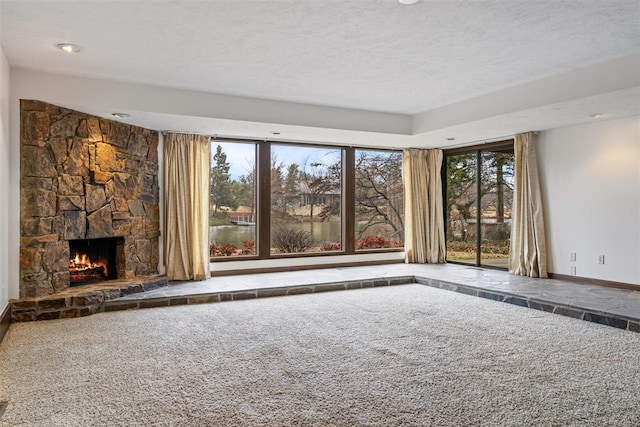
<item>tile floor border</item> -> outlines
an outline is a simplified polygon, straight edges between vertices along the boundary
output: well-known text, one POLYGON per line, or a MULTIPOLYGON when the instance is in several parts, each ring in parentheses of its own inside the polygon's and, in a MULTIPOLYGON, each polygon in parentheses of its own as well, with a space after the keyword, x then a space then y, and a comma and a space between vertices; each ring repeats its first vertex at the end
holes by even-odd
POLYGON ((507 292, 503 292, 488 288, 476 287, 448 282, 437 279, 432 279, 416 276, 416 282, 423 285, 456 292, 501 302, 509 303, 514 305, 549 312, 556 314, 601 324, 635 332, 640 332, 640 317, 636 318, 614 314, 604 311, 597 311, 541 299, 533 297, 528 297, 507 292))
POLYGON ((634 332, 640 332, 640 312, 637 317, 620 315, 606 311, 596 310, 576 305, 559 303, 548 298, 543 298, 521 295, 516 292, 507 292, 483 286, 479 284, 474 286, 419 276, 406 275, 391 277, 366 279, 314 284, 300 284, 294 285, 202 293, 191 295, 179 295, 132 299, 123 298, 105 301, 103 311, 110 311, 221 302, 304 294, 357 289, 372 287, 401 285, 414 283, 473 296, 511 304, 601 324, 634 332))
POLYGON ((123 298, 105 301, 104 311, 112 311, 182 305, 223 302, 272 297, 317 293, 348 290, 386 286, 391 286, 416 283, 414 276, 399 276, 401 277, 380 278, 326 283, 271 287, 204 293, 192 295, 179 295, 131 299, 123 298))

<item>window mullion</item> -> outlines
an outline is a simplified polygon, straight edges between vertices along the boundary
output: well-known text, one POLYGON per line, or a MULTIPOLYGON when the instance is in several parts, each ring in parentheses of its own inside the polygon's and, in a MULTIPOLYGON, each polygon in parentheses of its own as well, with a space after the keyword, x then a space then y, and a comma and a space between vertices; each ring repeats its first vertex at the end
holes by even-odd
POLYGON ((271 203, 270 199, 271 189, 271 144, 267 141, 261 141, 258 145, 258 157, 257 180, 258 185, 257 194, 257 208, 258 216, 257 220, 258 232, 258 257, 264 259, 269 258, 270 254, 271 238, 271 203))
POLYGON ((481 248, 482 238, 481 233, 482 211, 481 207, 482 199, 481 190, 482 192, 482 184, 481 180, 482 174, 482 154, 481 150, 477 150, 476 153, 476 223, 476 265, 479 266, 481 265, 481 248))
POLYGON ((346 254, 355 254, 355 149, 350 147, 344 150, 343 163, 343 196, 342 201, 343 231, 343 249, 346 254))

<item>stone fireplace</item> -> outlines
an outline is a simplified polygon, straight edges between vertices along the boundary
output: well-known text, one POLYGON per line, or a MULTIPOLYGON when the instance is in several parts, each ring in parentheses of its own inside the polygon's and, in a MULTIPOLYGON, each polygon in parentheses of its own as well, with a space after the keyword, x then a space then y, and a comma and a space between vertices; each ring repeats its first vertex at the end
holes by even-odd
POLYGON ((131 279, 156 273, 159 260, 159 242, 158 133, 154 131, 78 112, 38 101, 21 100, 21 217, 20 298, 42 297, 63 291, 73 284, 113 279, 131 279), (88 267, 78 258, 77 268, 73 267, 77 245, 94 248, 110 241, 112 254, 97 253, 92 256, 112 262, 101 273, 99 259, 92 260, 87 270, 77 270, 88 267), (81 271, 87 271, 83 282, 81 271))

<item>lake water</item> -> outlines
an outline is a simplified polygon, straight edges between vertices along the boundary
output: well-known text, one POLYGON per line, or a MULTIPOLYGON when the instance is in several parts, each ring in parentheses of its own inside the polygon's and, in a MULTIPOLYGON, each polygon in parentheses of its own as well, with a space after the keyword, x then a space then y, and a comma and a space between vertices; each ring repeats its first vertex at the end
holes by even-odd
MULTIPOLYGON (((220 225, 222 226, 210 226, 210 242, 214 243, 218 246, 224 243, 232 244, 239 248, 242 248, 242 242, 246 240, 256 240, 256 226, 220 225)), ((312 236, 314 246, 319 246, 326 242, 335 242, 339 240, 341 235, 341 224, 329 222, 306 222, 302 223, 288 223, 286 227, 308 231, 312 236)), ((371 227, 368 231, 367 235, 375 236, 381 227, 371 227)))
MULTIPOLYGON (((256 240, 256 226, 251 226, 224 225, 220 226, 210 226, 210 242, 214 243, 218 246, 224 243, 232 244, 239 248, 242 247, 243 240, 256 240)), ((306 231, 311 234, 314 244, 318 246, 326 242, 334 242, 339 240, 341 235, 341 224, 337 223, 323 222, 318 222, 312 223, 307 222, 303 223, 288 223, 286 227, 306 231)))

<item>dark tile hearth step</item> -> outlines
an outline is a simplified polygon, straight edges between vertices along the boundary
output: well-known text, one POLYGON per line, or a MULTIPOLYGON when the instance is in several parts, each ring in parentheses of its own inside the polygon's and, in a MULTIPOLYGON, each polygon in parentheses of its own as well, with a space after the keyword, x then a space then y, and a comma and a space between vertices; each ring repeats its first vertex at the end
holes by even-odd
POLYGON ((173 306, 180 305, 212 303, 270 297, 274 297, 373 287, 409 284, 415 283, 468 295, 516 305, 526 308, 539 310, 636 332, 640 332, 640 312, 635 316, 623 316, 618 314, 603 312, 595 312, 587 307, 582 307, 564 304, 535 297, 520 295, 477 286, 472 286, 416 276, 400 276, 396 277, 377 278, 325 283, 312 284, 308 283, 289 286, 283 286, 189 294, 157 295, 150 296, 138 295, 105 301, 104 311, 113 311, 173 306))
POLYGON ((389 286, 415 283, 415 276, 401 276, 403 277, 382 278, 324 283, 249 289, 245 290, 227 291, 194 294, 190 295, 180 295, 149 297, 125 297, 105 302, 104 311, 115 311, 133 309, 163 307, 179 305, 197 304, 232 301, 261 298, 326 292, 357 289, 384 286, 389 286))
POLYGON ((166 286, 168 282, 166 276, 154 275, 150 276, 143 276, 132 279, 121 279, 89 285, 68 288, 62 292, 43 297, 10 300, 12 322, 18 322, 66 318, 81 317, 104 311, 105 304, 110 301, 124 296, 156 289, 166 286))
POLYGON ((428 286, 456 292, 478 297, 511 304, 570 317, 640 333, 640 312, 635 316, 624 316, 616 314, 604 312, 595 313, 591 310, 585 307, 580 307, 576 305, 568 305, 555 302, 534 297, 528 297, 505 292, 501 292, 494 289, 484 289, 481 287, 476 287, 448 282, 416 276, 416 282, 428 286))
MULTIPOLYGON (((350 280, 333 279, 320 283, 310 283, 308 278, 290 286, 282 285, 287 279, 277 283, 252 279, 247 278, 252 285, 242 287, 212 289, 202 285, 182 287, 181 282, 169 287, 165 276, 153 276, 126 281, 115 281, 104 284, 72 288, 59 294, 37 299, 11 301, 12 321, 24 321, 79 317, 101 312, 221 302, 367 288, 372 287, 411 284, 415 283, 468 295, 552 313, 640 333, 640 310, 634 309, 635 305, 625 305, 625 309, 609 309, 601 303, 603 298, 608 301, 614 293, 621 303, 629 291, 593 288, 567 284, 550 279, 539 282, 546 292, 532 292, 530 287, 519 289, 516 285, 507 290, 499 289, 495 282, 485 279, 463 282, 453 276, 448 280, 444 278, 429 278, 422 274, 405 274, 396 272, 382 277, 372 277, 366 273, 350 280), (561 297, 567 292, 566 286, 574 286, 572 292, 583 297, 568 299, 561 297), (589 294, 594 298, 590 303, 584 294, 589 294), (563 284, 563 288, 556 288, 559 283, 563 284)), ((520 280, 530 280, 515 278, 516 284, 520 280)))

